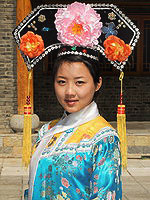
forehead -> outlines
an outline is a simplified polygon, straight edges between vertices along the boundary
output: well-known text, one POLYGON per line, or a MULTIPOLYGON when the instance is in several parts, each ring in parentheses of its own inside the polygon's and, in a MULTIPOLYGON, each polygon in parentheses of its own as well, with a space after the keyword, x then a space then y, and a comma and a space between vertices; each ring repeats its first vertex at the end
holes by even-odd
POLYGON ((68 76, 66 75, 85 76, 91 76, 90 72, 87 66, 82 62, 63 62, 59 67, 57 72, 57 76, 61 74, 65 75, 68 76))

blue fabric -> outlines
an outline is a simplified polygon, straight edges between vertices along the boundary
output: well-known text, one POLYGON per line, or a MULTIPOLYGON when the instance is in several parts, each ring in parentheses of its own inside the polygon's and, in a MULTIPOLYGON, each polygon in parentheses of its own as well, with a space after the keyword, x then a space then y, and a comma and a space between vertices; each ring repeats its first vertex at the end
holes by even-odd
POLYGON ((61 153, 42 158, 39 162, 34 183, 34 186, 32 200, 95 200, 122 200, 122 187, 120 178, 121 174, 119 140, 117 136, 109 135, 103 138, 92 146, 91 150, 79 152, 80 150, 74 149, 76 153, 71 153, 69 150, 69 153, 61 153))

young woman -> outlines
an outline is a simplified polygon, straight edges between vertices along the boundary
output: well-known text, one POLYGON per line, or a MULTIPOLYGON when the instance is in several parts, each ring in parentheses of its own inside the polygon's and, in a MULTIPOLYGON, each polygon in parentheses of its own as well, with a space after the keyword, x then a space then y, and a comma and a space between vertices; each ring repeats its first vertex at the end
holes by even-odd
POLYGON ((64 113, 62 117, 43 126, 40 130, 35 152, 33 154, 30 166, 29 193, 28 200, 95 200, 115 200, 122 200, 122 191, 120 178, 121 174, 119 142, 118 136, 116 132, 106 120, 100 115, 96 104, 94 100, 96 94, 100 88, 102 83, 102 79, 100 76, 98 66, 98 62, 93 59, 78 55, 66 55, 58 57, 55 64, 53 73, 55 93, 59 102, 64 109, 64 113))
POLYGON ((140 33, 132 21, 126 17, 114 4, 88 4, 75 2, 67 5, 60 4, 44 5, 39 6, 33 11, 18 25, 13 34, 29 70, 31 70, 37 63, 50 52, 56 50, 60 50, 55 64, 53 76, 55 92, 59 102, 64 109, 64 113, 61 118, 51 121, 40 129, 35 151, 33 154, 30 165, 29 190, 28 200, 113 200, 122 200, 121 171, 119 141, 118 135, 111 125, 100 115, 96 104, 94 100, 100 90, 102 82, 99 72, 99 66, 98 62, 102 62, 97 54, 103 55, 116 68, 122 71, 139 37, 140 33))

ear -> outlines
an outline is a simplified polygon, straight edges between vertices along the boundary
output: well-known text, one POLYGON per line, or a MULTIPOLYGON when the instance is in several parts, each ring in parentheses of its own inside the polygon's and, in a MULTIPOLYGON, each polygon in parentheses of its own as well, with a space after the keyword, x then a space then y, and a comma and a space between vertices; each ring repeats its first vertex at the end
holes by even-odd
POLYGON ((99 90, 101 88, 102 82, 102 77, 99 77, 99 81, 96 86, 95 92, 99 90))

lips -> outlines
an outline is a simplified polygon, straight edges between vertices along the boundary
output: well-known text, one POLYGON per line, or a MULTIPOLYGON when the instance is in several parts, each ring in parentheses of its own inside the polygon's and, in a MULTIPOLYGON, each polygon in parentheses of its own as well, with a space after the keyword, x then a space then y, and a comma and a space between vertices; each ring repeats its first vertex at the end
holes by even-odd
POLYGON ((78 102, 78 100, 66 99, 65 98, 65 102, 68 104, 66 105, 73 106, 78 102))

